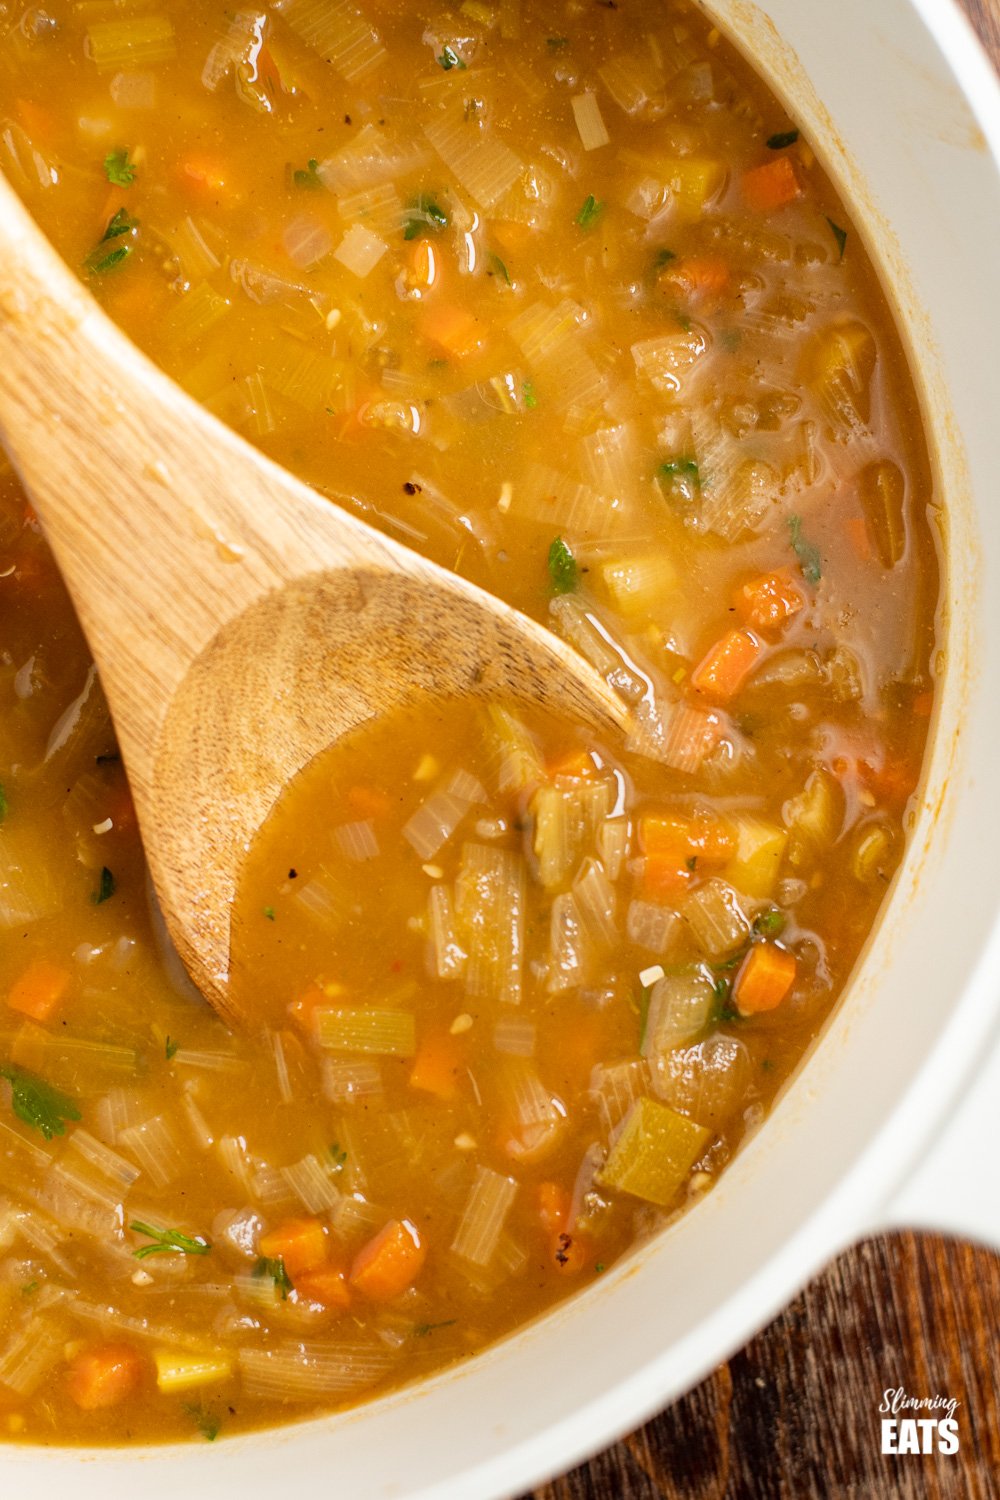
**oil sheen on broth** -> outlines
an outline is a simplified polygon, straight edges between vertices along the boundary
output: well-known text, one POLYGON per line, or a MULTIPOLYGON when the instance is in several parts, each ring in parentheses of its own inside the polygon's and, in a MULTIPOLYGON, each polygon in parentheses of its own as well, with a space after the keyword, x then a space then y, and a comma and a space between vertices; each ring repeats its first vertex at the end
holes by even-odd
POLYGON ((140 842, 100 688, 39 528, 10 470, 0 471, 0 810, 0 1434, 34 1443, 206 1439, 356 1401, 470 1354, 608 1271, 628 1247, 708 1191, 819 1030, 850 974, 901 856, 933 700, 938 569, 932 493, 914 393, 892 322, 856 232, 803 137, 727 43, 685 4, 364 3, 363 9, 301 0, 239 10, 206 0, 25 5, 0 6, 0 166, 109 313, 195 397, 339 503, 552 626, 591 661, 637 713, 628 745, 598 745, 513 703, 416 705, 396 722, 373 724, 309 769, 284 797, 251 852, 237 907, 236 971, 261 997, 261 1032, 235 1037, 189 992, 151 922, 140 842))

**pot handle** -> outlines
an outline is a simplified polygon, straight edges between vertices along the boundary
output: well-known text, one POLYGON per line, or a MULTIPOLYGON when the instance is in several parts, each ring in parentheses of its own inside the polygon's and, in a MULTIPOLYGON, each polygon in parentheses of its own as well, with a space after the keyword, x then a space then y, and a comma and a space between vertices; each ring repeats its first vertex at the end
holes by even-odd
POLYGON ((910 1171, 878 1217, 878 1229, 923 1229, 941 1232, 979 1242, 1000 1252, 1000 1175, 990 1157, 1000 1129, 1000 1038, 992 1037, 984 1045, 986 1056, 931 1138, 925 1142, 910 1171))

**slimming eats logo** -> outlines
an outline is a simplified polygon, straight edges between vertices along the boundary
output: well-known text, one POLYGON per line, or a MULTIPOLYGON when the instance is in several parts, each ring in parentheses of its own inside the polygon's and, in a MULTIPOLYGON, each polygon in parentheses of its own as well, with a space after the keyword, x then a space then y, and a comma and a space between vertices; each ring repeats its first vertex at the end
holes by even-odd
POLYGON ((881 1415, 881 1450, 883 1454, 933 1454, 954 1455, 959 1450, 959 1429, 955 1413, 960 1402, 955 1398, 937 1394, 927 1397, 910 1396, 903 1387, 885 1389, 878 1411, 881 1415))

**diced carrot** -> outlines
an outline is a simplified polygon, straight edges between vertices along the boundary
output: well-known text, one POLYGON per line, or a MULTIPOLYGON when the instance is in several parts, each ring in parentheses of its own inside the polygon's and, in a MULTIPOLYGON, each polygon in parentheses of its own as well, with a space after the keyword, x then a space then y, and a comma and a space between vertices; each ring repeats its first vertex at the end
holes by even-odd
POLYGON ((233 179, 231 165, 215 158, 204 156, 191 156, 181 161, 176 168, 176 175, 180 186, 189 192, 208 198, 218 198, 225 194, 231 197, 233 193, 233 179))
POLYGON ((424 337, 448 354, 458 359, 465 359, 478 350, 483 340, 479 322, 470 312, 453 304, 445 304, 428 309, 421 323, 421 331, 424 337))
POLYGON ((73 1358, 67 1371, 67 1386, 70 1397, 81 1409, 89 1411, 117 1405, 133 1393, 140 1383, 143 1372, 143 1361, 135 1349, 124 1343, 110 1343, 84 1349, 73 1358))
POLYGON ((761 641, 751 631, 741 629, 728 631, 709 651, 692 672, 690 682, 694 690, 721 702, 729 701, 738 692, 757 664, 763 648, 761 641))
POLYGON ((426 1248, 415 1225, 408 1219, 390 1221, 358 1252, 353 1261, 349 1277, 350 1286, 370 1300, 377 1302, 391 1302, 411 1286, 422 1268, 426 1255, 426 1248))
POLYGON ((868 562, 872 560, 873 554, 867 523, 863 516, 848 517, 844 522, 845 530, 853 550, 859 561, 868 562))
POLYGON ((344 1272, 330 1265, 302 1273, 294 1279, 296 1293, 331 1310, 342 1311, 347 1309, 352 1301, 344 1272))
POLYGON ((33 101, 21 98, 16 101, 15 108, 20 122, 31 139, 32 145, 40 149, 52 143, 57 135, 57 117, 49 110, 33 101))
POLYGON ((723 257, 705 254, 687 256, 669 263, 659 272, 658 283, 660 289, 700 300, 716 299, 725 293, 730 283, 730 267, 723 257))
POLYGON ((743 174, 742 181, 743 198, 749 208, 757 212, 771 212, 788 204, 801 196, 802 190, 791 159, 786 155, 781 155, 743 174))
POLYGON ((777 631, 805 606, 805 597, 789 568, 780 568, 750 579, 738 589, 734 598, 734 608, 745 625, 763 631, 777 631))
POLYGON ((903 804, 913 792, 917 780, 918 768, 908 760, 900 756, 887 755, 880 765, 865 761, 860 762, 861 773, 868 787, 885 802, 903 804))
POLYGON ((737 839, 733 829, 723 818, 709 812, 698 812, 691 821, 688 842, 691 855, 696 858, 699 871, 706 865, 721 865, 726 863, 735 855, 737 839))
POLYGON ((288 1005, 288 1014, 307 1029, 313 1027, 314 1013, 318 1007, 327 1003, 327 997, 323 989, 313 981, 300 996, 288 1005))
POLYGON ((912 701, 911 712, 914 717, 921 718, 929 717, 933 709, 934 695, 931 690, 915 695, 912 701))
POLYGON ((33 962, 24 970, 8 992, 7 1003, 14 1010, 40 1023, 47 1021, 68 993, 72 980, 70 971, 45 959, 41 959, 33 962))
POLYGON ((583 750, 572 750, 559 755, 547 765, 548 775, 554 777, 585 778, 594 776, 598 769, 591 754, 583 750))
POLYGON ((551 1182, 543 1182, 539 1187, 539 1216, 547 1244, 548 1255, 556 1270, 563 1275, 575 1274, 582 1270, 588 1256, 588 1247, 582 1237, 568 1232, 568 1223, 571 1207, 570 1195, 561 1185, 551 1182))
POLYGON ((643 815, 639 822, 640 846, 644 855, 641 880, 642 894, 649 900, 670 901, 680 896, 692 879, 693 867, 691 863, 694 857, 690 848, 690 821, 678 815, 668 814, 643 815))
POLYGON ((378 788, 360 784, 350 788, 346 795, 346 800, 350 809, 362 818, 378 819, 385 817, 390 810, 391 804, 387 795, 378 788))
POLYGON ((786 998, 795 981, 797 965, 793 954, 770 941, 754 944, 739 970, 733 986, 734 1001, 741 1014, 749 1015, 772 1010, 786 998))
POLYGON ((315 1270, 326 1264, 328 1252, 327 1236, 322 1222, 316 1218, 302 1218, 285 1221, 259 1237, 258 1247, 261 1255, 270 1259, 281 1259, 290 1278, 297 1284, 297 1277, 303 1273, 315 1270))
POLYGON ((444 1101, 450 1101, 456 1097, 464 1066, 464 1050, 460 1038, 446 1031, 433 1033, 424 1037, 418 1046, 409 1081, 412 1088, 428 1093, 444 1101))

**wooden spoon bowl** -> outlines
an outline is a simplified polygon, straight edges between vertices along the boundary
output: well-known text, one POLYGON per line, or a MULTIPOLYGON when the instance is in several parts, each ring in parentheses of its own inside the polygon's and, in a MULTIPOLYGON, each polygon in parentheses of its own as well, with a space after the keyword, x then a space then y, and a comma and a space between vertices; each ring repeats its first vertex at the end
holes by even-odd
POLYGON ((537 623, 365 525, 276 466, 193 402, 118 331, 53 250, 0 177, 0 435, 37 511, 80 616, 111 707, 157 895, 172 939, 201 992, 230 1022, 253 1024, 240 1007, 244 988, 229 985, 233 901, 247 846, 284 787, 312 758, 361 723, 426 695, 484 697, 543 705, 604 735, 624 726, 623 705, 581 658, 537 623))

